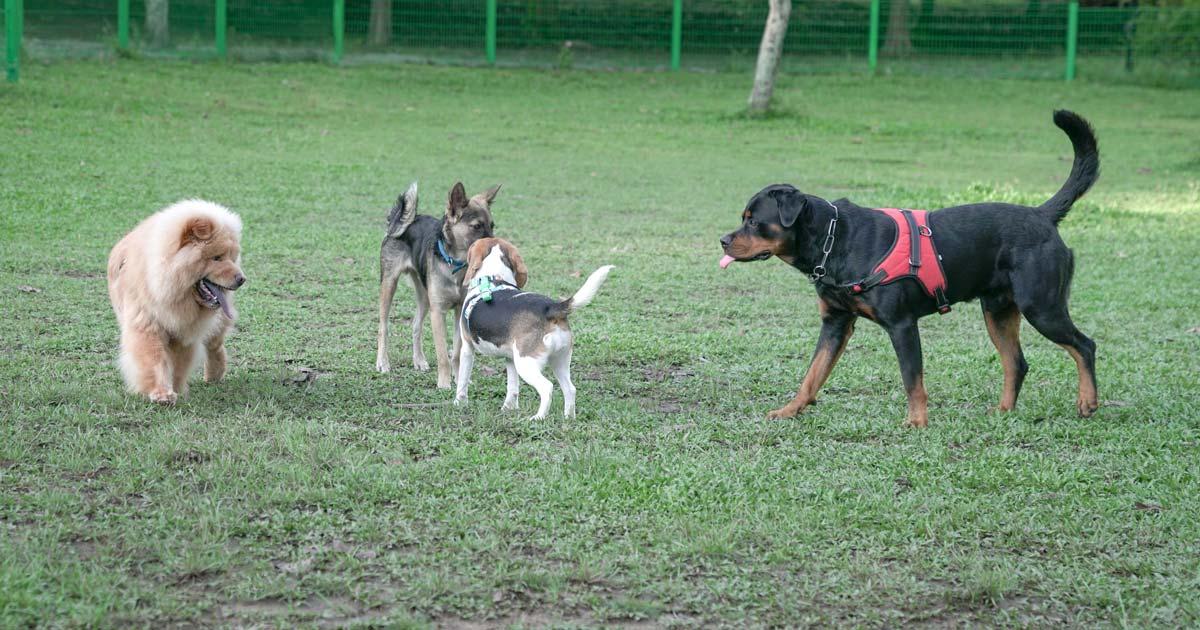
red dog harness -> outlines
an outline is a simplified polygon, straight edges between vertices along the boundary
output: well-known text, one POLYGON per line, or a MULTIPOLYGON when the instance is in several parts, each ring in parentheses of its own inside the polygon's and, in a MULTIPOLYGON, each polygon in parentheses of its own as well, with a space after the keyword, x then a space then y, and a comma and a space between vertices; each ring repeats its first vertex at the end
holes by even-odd
POLYGON ((928 225, 927 210, 903 210, 891 208, 878 209, 889 216, 897 225, 897 237, 891 248, 876 265, 871 275, 851 285, 850 291, 856 295, 879 285, 887 284, 903 278, 915 278, 927 294, 937 300, 938 313, 947 314, 951 309, 945 294, 947 282, 932 236, 932 232, 928 225))

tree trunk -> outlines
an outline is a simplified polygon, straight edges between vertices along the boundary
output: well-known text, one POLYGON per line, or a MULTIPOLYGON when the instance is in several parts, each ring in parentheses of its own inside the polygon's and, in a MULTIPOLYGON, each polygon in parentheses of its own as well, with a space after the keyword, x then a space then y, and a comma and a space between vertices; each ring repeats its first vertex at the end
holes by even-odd
POLYGON ((762 114, 769 110, 779 63, 781 57, 792 6, 791 0, 769 0, 769 12, 759 50, 753 86, 749 99, 748 106, 750 114, 762 114))
POLYGON ((908 21, 909 7, 909 0, 892 0, 890 4, 890 11, 887 30, 887 36, 884 48, 884 53, 895 56, 903 56, 912 52, 912 45, 908 21))
POLYGON ((379 46, 386 46, 392 43, 392 0, 371 0, 368 40, 368 45, 379 46))
POLYGON ((169 0, 145 0, 145 7, 146 11, 145 26, 147 42, 151 47, 165 47, 169 42, 169 0))

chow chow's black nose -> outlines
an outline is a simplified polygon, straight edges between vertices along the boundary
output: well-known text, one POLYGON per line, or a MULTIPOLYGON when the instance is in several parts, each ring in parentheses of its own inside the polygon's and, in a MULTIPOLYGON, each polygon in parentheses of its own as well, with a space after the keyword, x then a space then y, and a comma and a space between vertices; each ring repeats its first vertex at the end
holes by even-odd
POLYGON ((234 282, 234 288, 240 288, 244 283, 245 285, 246 280, 245 276, 239 273, 239 274, 235 275, 234 282))

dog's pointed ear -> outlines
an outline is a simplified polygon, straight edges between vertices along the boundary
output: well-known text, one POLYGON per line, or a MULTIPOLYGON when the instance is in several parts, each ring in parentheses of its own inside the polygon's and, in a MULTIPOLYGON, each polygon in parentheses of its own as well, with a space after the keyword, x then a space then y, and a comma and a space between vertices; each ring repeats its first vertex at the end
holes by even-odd
POLYGON ((457 220, 463 210, 468 206, 468 200, 462 182, 456 182, 452 188, 449 194, 447 209, 447 216, 457 220))
POLYGON ((783 227, 791 227, 803 212, 807 205, 807 198, 797 190, 792 188, 788 188, 779 191, 773 195, 776 201, 780 216, 780 222, 783 227))
POLYGON ((484 198, 489 206, 493 203, 501 187, 501 183, 489 188, 489 189, 483 193, 484 198))
POLYGON ((215 228, 212 220, 206 217, 195 217, 187 221, 184 226, 182 234, 182 244, 204 242, 211 239, 215 228))

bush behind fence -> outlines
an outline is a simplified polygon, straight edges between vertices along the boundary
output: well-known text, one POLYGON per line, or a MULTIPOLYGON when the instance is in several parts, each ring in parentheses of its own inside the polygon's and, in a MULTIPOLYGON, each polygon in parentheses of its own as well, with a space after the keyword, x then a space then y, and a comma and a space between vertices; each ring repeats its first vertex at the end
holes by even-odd
MULTIPOLYGON (((954 0, 915 0, 910 5, 900 46, 889 31, 891 0, 882 0, 879 22, 880 69, 885 72, 958 73, 979 76, 1062 77, 1068 38, 1068 2, 1014 0, 983 3, 954 0)), ((668 67, 671 58, 674 0, 493 0, 495 9, 496 61, 501 64, 646 68, 668 67)), ((225 5, 229 55, 239 59, 331 58, 337 42, 334 25, 336 0, 129 0, 130 49, 144 55, 216 56, 217 5, 225 5), (147 6, 156 1, 168 2, 167 41, 153 46, 146 32, 147 6)), ((1200 7, 1080 7, 1076 45, 1084 77, 1200 86, 1200 7)), ((453 63, 484 63, 489 0, 343 0, 345 59, 395 59, 453 63)), ((871 0, 795 0, 786 44, 785 71, 867 70, 871 0)), ((682 0, 680 49, 683 68, 742 70, 753 60, 766 15, 766 0, 682 0)), ((24 0, 24 45, 28 54, 45 58, 112 53, 118 41, 118 0, 24 0)))

